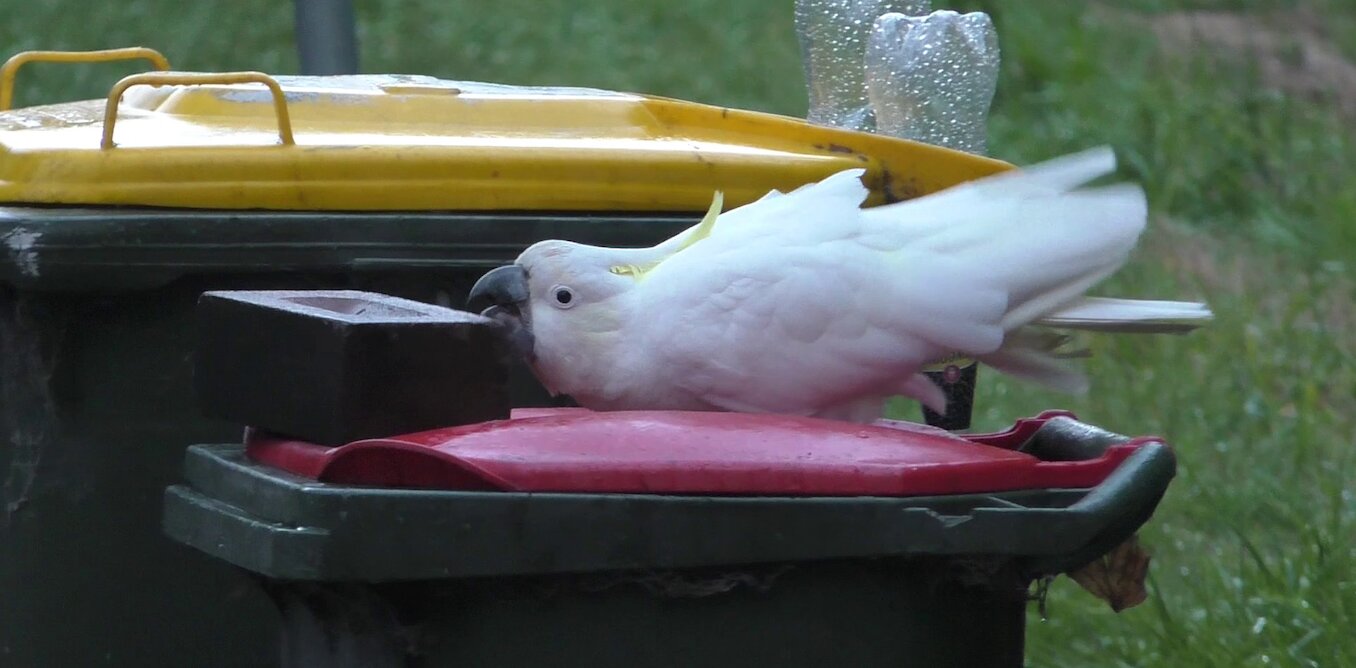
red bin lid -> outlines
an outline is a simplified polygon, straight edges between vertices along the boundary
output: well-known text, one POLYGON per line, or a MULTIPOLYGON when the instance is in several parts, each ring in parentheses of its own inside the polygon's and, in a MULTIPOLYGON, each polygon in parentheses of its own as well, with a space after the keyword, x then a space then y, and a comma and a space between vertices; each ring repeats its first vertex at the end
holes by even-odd
POLYGON ((985 493, 1030 489, 1094 487, 1147 438, 1112 447, 1095 460, 1049 462, 1015 450, 1048 420, 1068 413, 1050 412, 1018 422, 1011 430, 995 434, 962 436, 919 424, 895 421, 864 425, 790 416, 689 412, 593 412, 581 409, 519 409, 510 419, 361 441, 331 448, 252 430, 247 435, 247 454, 254 460, 310 479, 339 484, 471 491, 786 496, 907 496, 985 493))

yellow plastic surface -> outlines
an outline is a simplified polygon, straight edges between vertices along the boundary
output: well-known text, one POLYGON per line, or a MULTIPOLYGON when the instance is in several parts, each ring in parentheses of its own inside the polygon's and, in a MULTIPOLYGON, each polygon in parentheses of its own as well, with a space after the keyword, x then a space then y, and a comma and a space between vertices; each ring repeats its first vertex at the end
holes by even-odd
POLYGON ((875 202, 909 198, 1010 168, 1006 163, 919 143, 813 125, 798 119, 661 98, 587 89, 517 87, 394 75, 322 77, 276 77, 287 103, 280 113, 269 88, 258 83, 149 86, 136 79, 114 90, 120 100, 94 100, 0 112, 0 202, 293 210, 400 210, 703 211, 715 190, 724 190, 726 207, 748 203, 772 189, 787 190, 849 168, 866 167, 875 202), (116 145, 103 146, 106 111, 116 115, 116 145), (292 127, 295 144, 280 140, 281 122, 292 127))

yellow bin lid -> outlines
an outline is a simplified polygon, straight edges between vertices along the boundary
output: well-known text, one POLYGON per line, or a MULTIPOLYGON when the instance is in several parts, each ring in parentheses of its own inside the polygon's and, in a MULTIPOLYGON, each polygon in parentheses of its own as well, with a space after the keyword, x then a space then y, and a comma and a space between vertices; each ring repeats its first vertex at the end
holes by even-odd
POLYGON ((1006 163, 916 142, 820 126, 794 118, 649 96, 581 88, 512 86, 397 75, 309 77, 238 73, 151 72, 127 77, 114 86, 108 99, 0 111, 0 202, 291 210, 340 210, 701 211, 709 204, 713 190, 725 190, 727 206, 748 203, 772 189, 787 190, 849 168, 866 167, 875 202, 909 198, 1010 168, 1006 163))

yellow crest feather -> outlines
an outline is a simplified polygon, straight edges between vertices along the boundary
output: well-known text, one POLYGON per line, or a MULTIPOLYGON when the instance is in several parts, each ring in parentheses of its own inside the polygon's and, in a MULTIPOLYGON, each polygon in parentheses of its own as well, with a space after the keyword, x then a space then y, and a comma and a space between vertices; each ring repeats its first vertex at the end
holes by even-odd
MULTIPOLYGON (((723 191, 715 191, 710 205, 705 215, 699 224, 674 253, 680 252, 690 247, 699 241, 708 237, 713 229, 723 207, 723 191)), ((662 258, 657 261, 643 265, 619 265, 610 268, 611 273, 621 275, 628 275, 640 281, 666 258, 662 258)))

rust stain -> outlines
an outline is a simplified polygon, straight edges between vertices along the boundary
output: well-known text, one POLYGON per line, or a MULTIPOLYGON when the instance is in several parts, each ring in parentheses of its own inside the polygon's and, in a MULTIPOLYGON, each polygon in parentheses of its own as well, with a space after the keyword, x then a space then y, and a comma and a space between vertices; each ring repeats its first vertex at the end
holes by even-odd
POLYGON ((878 189, 882 194, 885 203, 893 203, 916 198, 921 194, 915 180, 911 178, 902 182, 896 182, 895 176, 888 167, 882 167, 879 177, 878 189))
POLYGON ((893 190, 892 185, 894 180, 891 171, 887 168, 883 168, 881 174, 881 180, 880 189, 887 204, 902 201, 902 198, 896 195, 893 190))

